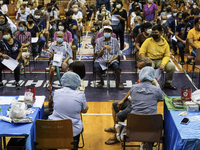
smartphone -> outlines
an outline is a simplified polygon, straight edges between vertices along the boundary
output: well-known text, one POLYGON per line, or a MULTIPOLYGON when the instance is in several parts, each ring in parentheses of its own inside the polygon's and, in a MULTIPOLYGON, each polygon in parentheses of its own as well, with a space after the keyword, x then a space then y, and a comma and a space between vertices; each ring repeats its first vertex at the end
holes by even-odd
POLYGON ((183 121, 182 119, 181 124, 188 124, 189 123, 189 119, 187 118, 183 118, 183 121))

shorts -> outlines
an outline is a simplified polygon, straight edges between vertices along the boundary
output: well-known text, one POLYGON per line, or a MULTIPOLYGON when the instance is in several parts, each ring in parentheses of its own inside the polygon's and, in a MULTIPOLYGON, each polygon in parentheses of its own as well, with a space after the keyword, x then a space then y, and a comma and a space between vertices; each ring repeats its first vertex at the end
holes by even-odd
MULTIPOLYGON (((97 72, 103 73, 103 71, 101 67, 98 62, 94 62, 94 71, 97 72)), ((112 68, 112 70, 117 70, 117 69, 121 71, 119 64, 117 62, 113 62, 110 66, 109 64, 109 68, 112 68)))

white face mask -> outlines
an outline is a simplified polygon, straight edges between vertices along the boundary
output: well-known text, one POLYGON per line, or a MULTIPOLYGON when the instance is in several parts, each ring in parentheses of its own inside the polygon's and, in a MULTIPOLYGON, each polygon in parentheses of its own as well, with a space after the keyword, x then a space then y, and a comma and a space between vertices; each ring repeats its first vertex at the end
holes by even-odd
POLYGON ((193 5, 194 10, 197 6, 198 5, 193 5))
POLYGON ((173 13, 173 16, 176 17, 177 15, 177 13, 173 13))
POLYGON ((78 8, 73 8, 74 13, 75 12, 78 12, 78 8))
POLYGON ((58 26, 58 28, 61 32, 62 31, 64 30, 64 26, 58 26))
POLYGON ((40 16, 39 15, 35 15, 34 18, 36 19, 40 19, 40 16))
POLYGON ((148 0, 149 3, 153 3, 153 0, 148 0))
POLYGON ((152 29, 147 29, 146 33, 147 31, 147 34, 151 35, 150 34, 152 33, 152 29))
POLYGON ((0 4, 3 4, 3 1, 0 1, 0 4))

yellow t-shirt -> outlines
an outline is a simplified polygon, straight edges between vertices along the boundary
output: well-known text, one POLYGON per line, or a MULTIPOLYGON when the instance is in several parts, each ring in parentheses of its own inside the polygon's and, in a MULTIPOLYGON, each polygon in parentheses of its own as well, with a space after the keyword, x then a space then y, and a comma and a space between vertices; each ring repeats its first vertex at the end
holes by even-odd
POLYGON ((169 45, 165 39, 161 36, 161 38, 162 38, 164 42, 160 44, 159 44, 156 42, 155 41, 152 37, 145 40, 141 47, 139 51, 139 55, 143 53, 147 57, 151 59, 162 59, 161 65, 165 65, 164 66, 169 62, 170 56, 170 49, 169 45))
MULTIPOLYGON (((195 30, 195 28, 192 29, 188 32, 187 39, 191 39, 192 38, 193 39, 193 43, 198 47, 200 47, 200 41, 198 41, 198 38, 200 40, 200 31, 195 30)), ((190 53, 191 53, 193 49, 190 45, 189 48, 190 53)))

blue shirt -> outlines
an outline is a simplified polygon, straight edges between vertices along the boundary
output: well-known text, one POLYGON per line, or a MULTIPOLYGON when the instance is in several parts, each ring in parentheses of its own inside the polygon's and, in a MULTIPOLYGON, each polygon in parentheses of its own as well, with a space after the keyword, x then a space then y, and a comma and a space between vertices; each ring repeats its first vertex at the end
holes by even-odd
POLYGON ((183 39, 184 40, 186 40, 187 36, 187 35, 189 31, 190 30, 194 27, 193 26, 189 21, 186 26, 185 24, 184 26, 183 22, 182 20, 182 22, 178 24, 176 28, 176 32, 178 33, 182 32, 180 31, 185 29, 184 34, 185 32, 183 39))
MULTIPOLYGON (((71 19, 70 21, 69 19, 69 24, 71 24, 77 26, 78 26, 77 21, 75 19, 71 19)), ((74 31, 74 34, 76 34, 76 30, 72 30, 74 31)))
POLYGON ((44 20, 38 19, 37 22, 34 18, 33 20, 34 22, 37 27, 39 27, 40 31, 45 28, 46 28, 46 24, 44 20))
POLYGON ((163 101, 164 99, 164 95, 163 91, 159 87, 152 85, 152 83, 148 81, 146 81, 138 84, 134 84, 131 89, 130 93, 131 97, 131 103, 132 109, 131 113, 140 114, 157 114, 157 102, 159 101, 163 101))
POLYGON ((58 47, 57 42, 56 42, 52 44, 50 48, 50 53, 54 52, 52 51, 57 52, 62 52, 63 54, 63 56, 62 61, 63 61, 68 57, 72 58, 72 50, 70 46, 67 42, 61 42, 63 43, 59 46, 58 47))
POLYGON ((83 125, 82 121, 80 117, 80 112, 86 108, 87 104, 85 95, 83 91, 74 90, 68 87, 64 87, 61 89, 55 90, 54 95, 53 101, 54 105, 54 110, 52 114, 47 118, 50 120, 55 120, 70 119, 72 120, 73 128, 73 135, 74 137, 78 135, 82 131, 83 125))
POLYGON ((19 53, 19 50, 21 47, 22 46, 20 41, 14 38, 13 37, 14 41, 12 45, 8 44, 8 42, 4 39, 0 41, 0 48, 2 53, 7 55, 14 59, 16 59, 19 53))
POLYGON ((172 16, 168 18, 165 24, 165 27, 170 27, 168 26, 172 23, 171 22, 175 20, 172 16))
MULTIPOLYGON (((109 41, 107 42, 106 43, 105 37, 100 37, 102 38, 98 38, 96 42, 95 50, 95 54, 96 54, 105 46, 103 45, 107 45, 111 46, 111 50, 109 52, 109 57, 107 60, 107 51, 105 48, 104 53, 101 57, 97 57, 95 60, 95 62, 101 62, 99 61, 109 60, 113 58, 115 56, 121 55, 120 54, 120 50, 118 42, 116 38, 111 37, 109 41)), ((118 62, 118 60, 117 59, 113 60, 110 64, 112 64, 114 62, 118 62)))

